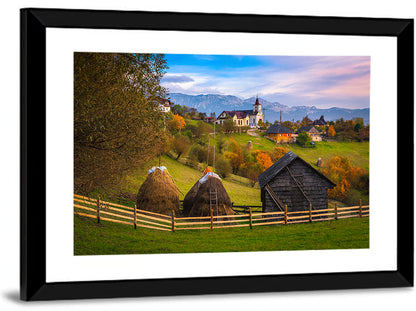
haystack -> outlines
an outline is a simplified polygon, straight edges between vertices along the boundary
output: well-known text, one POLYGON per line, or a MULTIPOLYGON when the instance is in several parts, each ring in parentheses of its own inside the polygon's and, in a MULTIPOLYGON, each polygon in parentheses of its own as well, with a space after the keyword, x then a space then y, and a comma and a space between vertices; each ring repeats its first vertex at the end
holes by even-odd
POLYGON ((161 166, 162 167, 154 167, 150 170, 146 179, 140 188, 137 197, 137 208, 139 209, 167 215, 172 215, 172 210, 175 210, 175 215, 179 214, 180 201, 179 198, 179 190, 165 167, 161 166))
POLYGON ((192 217, 209 216, 211 215, 210 206, 210 194, 216 190, 217 194, 217 205, 213 205, 213 215, 233 215, 232 205, 231 200, 226 191, 219 176, 217 174, 210 172, 200 179, 190 190, 185 197, 183 203, 183 215, 192 217))

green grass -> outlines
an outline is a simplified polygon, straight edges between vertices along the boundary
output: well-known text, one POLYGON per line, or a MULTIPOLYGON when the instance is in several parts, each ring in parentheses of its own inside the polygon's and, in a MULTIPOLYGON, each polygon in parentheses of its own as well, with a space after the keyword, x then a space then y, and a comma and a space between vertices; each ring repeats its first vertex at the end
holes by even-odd
POLYGON ((168 232, 142 228, 135 229, 131 226, 113 223, 104 221, 99 224, 93 219, 74 215, 74 255, 136 254, 169 253, 235 252, 253 251, 306 250, 335 249, 353 249, 369 247, 369 218, 356 218, 313 223, 273 226, 263 226, 255 227, 251 230, 247 228, 235 228, 208 230, 196 230, 168 232))
POLYGON ((296 144, 290 144, 286 147, 309 163, 315 165, 319 157, 323 158, 324 164, 329 162, 331 157, 338 156, 348 157, 352 165, 361 167, 367 170, 369 169, 369 142, 316 142, 314 148, 304 148, 296 144))

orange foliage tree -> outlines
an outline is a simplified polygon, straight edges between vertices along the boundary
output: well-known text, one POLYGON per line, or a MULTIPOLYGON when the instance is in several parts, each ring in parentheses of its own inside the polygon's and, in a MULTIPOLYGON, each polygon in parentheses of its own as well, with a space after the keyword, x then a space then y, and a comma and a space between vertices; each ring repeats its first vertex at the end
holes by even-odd
POLYGON ((176 114, 174 115, 173 116, 172 123, 172 127, 177 130, 179 130, 183 129, 186 125, 186 123, 183 117, 177 114, 176 114))
POLYGON ((327 192, 330 198, 341 201, 345 201, 348 197, 350 189, 351 188, 359 190, 368 190, 368 171, 360 167, 354 167, 352 166, 348 157, 344 157, 334 156, 329 161, 328 166, 323 171, 324 175, 326 176, 336 184, 337 186, 327 192))
POLYGON ((335 136, 336 132, 333 126, 334 125, 330 125, 328 129, 328 136, 333 137, 335 136))
POLYGON ((272 162, 276 162, 277 161, 281 158, 287 153, 290 151, 289 149, 285 147, 279 146, 280 147, 275 147, 270 154, 271 160, 272 162))
POLYGON ((262 166, 264 170, 268 168, 273 165, 271 158, 269 154, 264 152, 259 152, 256 157, 257 162, 262 166))

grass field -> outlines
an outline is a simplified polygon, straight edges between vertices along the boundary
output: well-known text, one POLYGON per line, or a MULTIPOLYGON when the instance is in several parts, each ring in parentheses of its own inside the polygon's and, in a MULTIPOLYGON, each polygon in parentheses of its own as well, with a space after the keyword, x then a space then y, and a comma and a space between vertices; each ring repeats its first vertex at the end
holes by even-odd
POLYGON ((96 220, 74 215, 74 255, 136 254, 169 253, 233 252, 254 251, 304 250, 369 248, 369 218, 355 218, 321 222, 280 226, 266 226, 256 227, 251 230, 247 228, 234 228, 210 230, 196 230, 169 232, 140 228, 136 230, 131 226, 106 222, 97 223, 96 220))

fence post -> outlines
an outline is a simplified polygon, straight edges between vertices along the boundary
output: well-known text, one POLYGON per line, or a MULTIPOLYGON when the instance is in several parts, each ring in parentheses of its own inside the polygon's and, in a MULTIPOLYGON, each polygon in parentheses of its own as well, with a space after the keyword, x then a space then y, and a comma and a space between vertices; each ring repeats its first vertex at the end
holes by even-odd
POLYGON ((249 217, 250 229, 252 229, 252 209, 253 208, 249 207, 249 217))
MULTIPOLYGON (((213 215, 212 206, 211 208, 211 213, 210 211, 211 221, 211 230, 213 230, 213 215)), ((218 219, 217 220, 218 222, 218 219)))
POLYGON ((134 208, 134 229, 137 229, 137 206, 135 203, 134 208))
POLYGON ((287 205, 285 205, 284 218, 284 222, 286 226, 288 222, 287 209, 287 205))
POLYGON ((359 200, 360 204, 359 213, 359 217, 362 218, 362 201, 360 198, 360 202, 359 200))
POLYGON ((335 202, 335 220, 338 220, 338 214, 337 205, 335 202))
POLYGON ((172 211, 172 230, 174 233, 175 229, 175 213, 173 209, 172 211))
POLYGON ((310 202, 309 207, 309 222, 310 222, 314 221, 312 219, 312 205, 310 202))
POLYGON ((97 201, 97 222, 100 223, 100 196, 98 196, 97 201))

